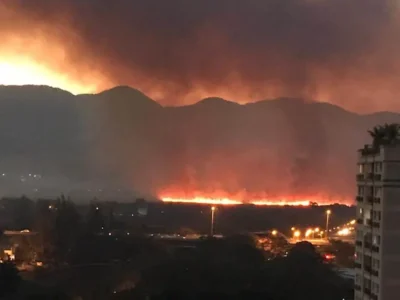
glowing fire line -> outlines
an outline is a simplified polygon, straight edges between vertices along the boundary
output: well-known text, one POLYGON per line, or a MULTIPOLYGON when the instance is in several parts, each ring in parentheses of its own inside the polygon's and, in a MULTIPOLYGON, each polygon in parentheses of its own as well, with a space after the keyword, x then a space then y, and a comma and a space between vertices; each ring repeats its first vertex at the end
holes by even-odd
POLYGON ((261 200, 245 202, 231 199, 227 198, 210 198, 196 197, 191 199, 179 198, 165 197, 161 197, 161 201, 168 203, 196 204, 219 205, 236 205, 251 204, 259 206, 309 206, 311 202, 307 200, 301 201, 275 201, 261 200))

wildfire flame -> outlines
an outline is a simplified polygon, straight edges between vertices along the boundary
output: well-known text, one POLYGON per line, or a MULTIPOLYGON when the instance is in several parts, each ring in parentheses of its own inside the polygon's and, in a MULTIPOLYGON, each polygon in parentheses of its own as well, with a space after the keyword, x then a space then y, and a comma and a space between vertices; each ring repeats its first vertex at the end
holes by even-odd
POLYGON ((225 198, 216 198, 196 197, 189 199, 182 198, 164 197, 160 197, 163 202, 175 203, 190 204, 196 204, 219 205, 236 205, 251 204, 259 206, 309 206, 312 201, 306 200, 291 201, 283 200, 278 200, 274 201, 272 200, 268 200, 242 201, 233 199, 225 198))
POLYGON ((255 193, 245 190, 234 192, 229 192, 222 189, 211 189, 203 191, 196 188, 176 186, 175 185, 164 188, 158 192, 158 198, 162 201, 168 203, 197 204, 214 205, 224 205, 228 206, 248 204, 259 206, 304 206, 304 207, 316 204, 317 205, 330 205, 338 203, 345 205, 352 205, 353 201, 347 198, 333 197, 323 193, 312 195, 272 195, 265 193, 255 193))
POLYGON ((229 195, 226 193, 212 193, 208 194, 206 193, 202 194, 198 192, 194 193, 168 193, 164 192, 159 194, 159 198, 164 202, 169 203, 196 204, 233 206, 238 205, 249 204, 259 206, 309 206, 313 204, 320 205, 329 205, 337 203, 345 205, 351 205, 351 200, 347 199, 342 199, 319 196, 301 197, 302 196, 282 197, 271 197, 256 195, 243 194, 233 195, 229 195))

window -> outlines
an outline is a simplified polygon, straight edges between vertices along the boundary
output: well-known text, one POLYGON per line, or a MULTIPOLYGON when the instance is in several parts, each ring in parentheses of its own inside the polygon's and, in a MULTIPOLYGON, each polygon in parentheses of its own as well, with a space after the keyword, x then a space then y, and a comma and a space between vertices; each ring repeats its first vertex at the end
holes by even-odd
POLYGON ((372 282, 372 292, 375 294, 379 294, 379 284, 374 282, 372 282))
POLYGON ((382 163, 380 162, 376 162, 374 165, 374 171, 375 173, 379 173, 382 172, 382 163))
POLYGON ((356 273, 355 279, 355 283, 359 285, 361 284, 361 275, 357 274, 356 273))
POLYGON ((358 195, 363 196, 364 194, 364 186, 358 186, 358 195))
POLYGON ((374 211, 372 212, 373 220, 376 221, 381 221, 381 211, 374 211))
POLYGON ((372 243, 375 245, 380 245, 380 236, 378 235, 373 235, 372 239, 372 243))
POLYGON ((364 277, 364 287, 370 289, 371 289, 371 280, 364 277))
POLYGON ((359 174, 363 174, 364 172, 364 165, 362 164, 360 164, 358 165, 359 169, 359 174))
POLYGON ((376 221, 381 221, 381 212, 379 211, 373 211, 372 216, 373 214, 373 220, 376 221))
POLYGON ((382 188, 380 187, 375 187, 374 192, 374 196, 377 197, 381 197, 382 193, 382 188))

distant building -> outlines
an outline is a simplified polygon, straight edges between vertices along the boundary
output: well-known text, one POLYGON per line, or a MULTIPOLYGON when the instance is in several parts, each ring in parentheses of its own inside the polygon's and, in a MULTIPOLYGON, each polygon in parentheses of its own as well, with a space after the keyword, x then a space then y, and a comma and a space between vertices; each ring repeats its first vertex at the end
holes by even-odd
POLYGON ((357 202, 357 207, 355 275, 355 300, 400 300, 400 145, 398 144, 382 146, 376 148, 366 147, 359 151, 357 182, 358 193, 356 198, 357 202))

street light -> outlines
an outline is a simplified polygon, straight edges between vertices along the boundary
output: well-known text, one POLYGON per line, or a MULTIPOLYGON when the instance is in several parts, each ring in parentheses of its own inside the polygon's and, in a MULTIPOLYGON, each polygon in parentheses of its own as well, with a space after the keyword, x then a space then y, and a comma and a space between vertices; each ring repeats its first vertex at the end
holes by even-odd
POLYGON ((326 212, 326 237, 327 241, 329 238, 328 234, 329 230, 329 221, 331 213, 332 213, 331 210, 328 209, 326 212))
POLYGON ((276 236, 278 232, 276 231, 278 230, 273 230, 272 233, 273 236, 276 236))
POLYGON ((305 237, 308 238, 312 233, 313 235, 313 230, 312 229, 308 229, 305 233, 305 237))
POLYGON ((213 206, 211 208, 211 227, 210 234, 212 238, 214 235, 214 221, 216 208, 217 207, 213 206))
POLYGON ((294 238, 298 238, 297 239, 300 237, 301 233, 299 230, 295 231, 293 234, 294 238))

